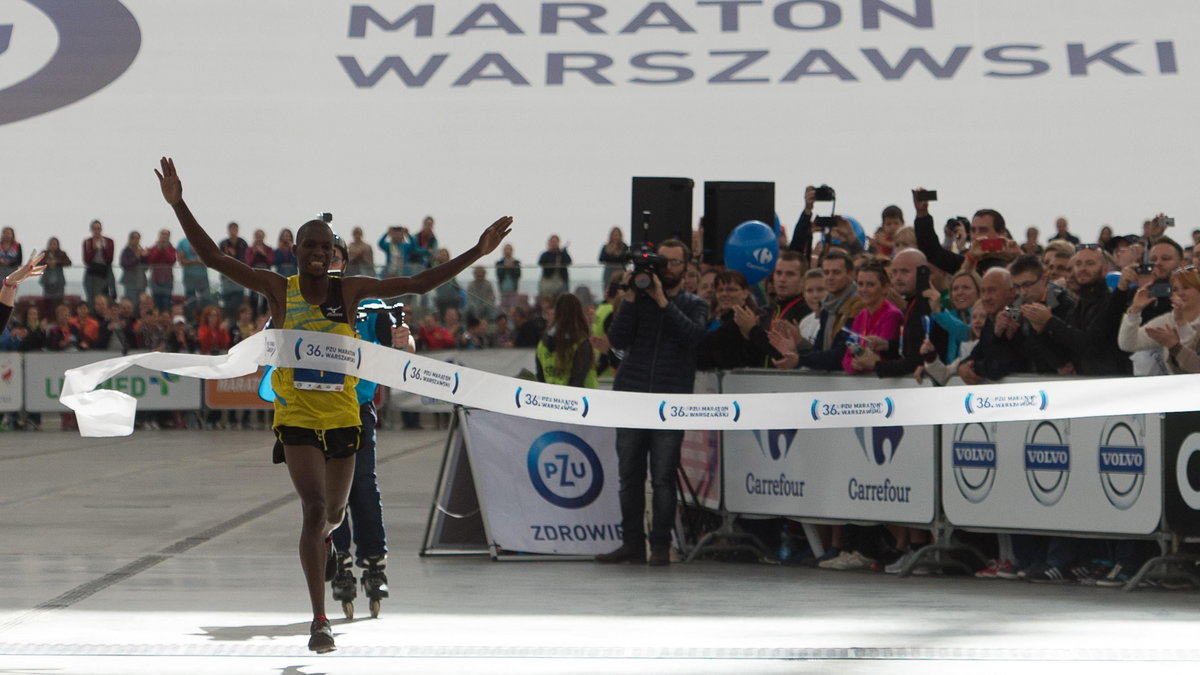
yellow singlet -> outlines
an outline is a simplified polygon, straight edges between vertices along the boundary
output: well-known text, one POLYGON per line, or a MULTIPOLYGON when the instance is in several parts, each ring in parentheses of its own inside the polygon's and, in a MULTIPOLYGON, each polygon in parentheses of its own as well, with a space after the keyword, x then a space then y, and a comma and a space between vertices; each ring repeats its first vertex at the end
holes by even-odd
MULTIPOLYGON (((272 385, 276 393, 274 427, 287 426, 319 430, 360 426, 360 417, 355 388, 358 378, 321 371, 286 368, 276 368, 272 374, 272 385), (335 387, 341 383, 340 391, 328 390, 335 387)), ((298 274, 288 277, 287 301, 283 328, 330 333, 352 337, 356 337, 353 326, 346 322, 347 311, 343 304, 340 279, 335 277, 329 278, 326 303, 320 306, 310 305, 301 294, 298 274)))

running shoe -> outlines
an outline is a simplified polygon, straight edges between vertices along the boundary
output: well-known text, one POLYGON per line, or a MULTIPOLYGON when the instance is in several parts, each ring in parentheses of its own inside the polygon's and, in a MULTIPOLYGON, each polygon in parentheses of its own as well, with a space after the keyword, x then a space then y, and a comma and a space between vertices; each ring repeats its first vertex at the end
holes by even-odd
POLYGON ((1007 559, 991 559, 985 568, 978 571, 973 575, 977 578, 986 579, 1015 579, 1017 571, 1011 561, 1007 559))
POLYGON ((313 620, 310 629, 310 639, 308 645, 309 650, 321 654, 330 652, 336 650, 336 648, 331 627, 327 619, 322 617, 313 620))

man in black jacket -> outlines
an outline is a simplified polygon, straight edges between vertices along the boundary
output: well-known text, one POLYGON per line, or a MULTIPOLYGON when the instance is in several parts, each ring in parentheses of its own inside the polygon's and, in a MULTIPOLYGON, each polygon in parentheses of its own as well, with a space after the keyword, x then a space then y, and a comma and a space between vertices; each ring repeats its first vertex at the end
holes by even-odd
POLYGON ((1013 303, 1013 307, 1019 307, 1021 318, 1020 330, 1028 357, 1034 372, 1046 374, 1073 374, 1077 372, 1073 351, 1058 342, 1045 339, 1044 332, 1050 318, 1064 319, 1074 310, 1075 302, 1066 289, 1051 281, 1049 271, 1035 255, 1021 255, 1013 262, 1009 269, 1017 296, 1013 303))
POLYGON ((956 253, 943 247, 934 226, 934 221, 929 212, 929 202, 917 199, 921 190, 912 190, 916 215, 913 224, 919 250, 927 257, 928 263, 951 275, 963 268, 964 261, 971 263, 973 269, 982 275, 987 269, 1006 266, 1020 251, 1019 246, 1010 238, 1003 216, 993 209, 982 209, 976 212, 971 220, 970 236, 971 246, 965 254, 956 253))
POLYGON ((1079 289, 1077 302, 1064 317, 1050 316, 1045 323, 1044 337, 1074 356, 1075 372, 1082 375, 1128 375, 1132 372, 1129 356, 1118 348, 1116 339, 1122 312, 1111 313, 1108 309, 1114 298, 1106 282, 1108 263, 1105 253, 1095 248, 1081 248, 1072 259, 1072 274, 1079 289))
POLYGON ((979 342, 969 355, 959 364, 958 373, 967 385, 976 385, 986 381, 996 381, 1014 372, 1029 372, 1029 363, 1019 345, 1019 321, 1010 314, 1010 307, 1014 297, 1011 274, 1004 268, 998 267, 989 270, 983 275, 981 285, 981 306, 987 317, 979 342))
MULTIPOLYGON (((631 284, 632 273, 626 272, 623 282, 629 289, 613 320, 607 336, 613 348, 628 350, 614 378, 613 389, 619 391, 668 393, 689 393, 693 391, 695 372, 695 349, 706 333, 707 305, 701 298, 683 290, 681 285, 690 257, 687 246, 679 240, 667 239, 658 246, 658 253, 668 261, 659 274, 651 277, 649 288, 639 293, 631 284)), ((617 550, 596 557, 597 563, 646 562, 643 517, 645 506, 645 478, 649 464, 653 491, 649 565, 664 566, 669 564, 670 539, 676 511, 676 478, 684 432, 679 430, 617 428, 616 444, 619 472, 623 543, 617 550)))

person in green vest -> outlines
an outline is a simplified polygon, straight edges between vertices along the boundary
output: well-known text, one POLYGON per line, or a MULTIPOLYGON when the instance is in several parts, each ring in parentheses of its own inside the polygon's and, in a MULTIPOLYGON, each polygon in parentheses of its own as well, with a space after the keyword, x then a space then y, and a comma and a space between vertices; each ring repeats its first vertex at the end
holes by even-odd
POLYGON ((589 340, 590 330, 579 299, 571 293, 562 293, 555 302, 554 320, 538 344, 536 358, 537 380, 546 383, 597 389, 598 385, 594 364, 593 350, 589 340))

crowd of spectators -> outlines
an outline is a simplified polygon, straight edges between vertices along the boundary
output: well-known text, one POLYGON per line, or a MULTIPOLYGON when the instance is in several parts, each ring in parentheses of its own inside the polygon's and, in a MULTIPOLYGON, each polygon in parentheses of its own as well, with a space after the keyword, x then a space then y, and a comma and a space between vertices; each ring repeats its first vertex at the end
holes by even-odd
MULTIPOLYGON (((871 236, 857 235, 846 218, 813 219, 814 189, 790 236, 779 227, 781 252, 769 277, 751 285, 740 272, 702 263, 697 250, 681 283, 709 304, 709 329, 696 354, 700 370, 755 367, 912 378, 943 384, 955 376, 970 384, 994 382, 1014 374, 1110 376, 1200 372, 1200 229, 1185 240, 1171 236, 1173 221, 1161 213, 1140 223, 1140 231, 1117 236, 1105 225, 1097 242, 1082 243, 1064 218, 1056 219, 1053 236, 1043 241, 1033 226, 1019 243, 999 211, 983 208, 970 218, 950 217, 939 233, 929 204, 914 190, 910 226, 901 207, 887 206, 871 236)), ((41 295, 24 298, 0 339, 0 350, 150 350, 218 354, 261 329, 267 318, 265 303, 224 277, 216 290, 186 239, 175 246, 164 229, 148 249, 135 231, 120 251, 95 220, 81 246, 84 297, 66 296, 63 270, 75 264, 56 238, 48 239, 41 295)), ((475 266, 466 285, 451 282, 425 296, 404 298, 419 349, 540 348, 537 373, 548 380, 591 386, 620 366, 622 354, 610 348, 606 332, 625 289, 620 289, 629 249, 619 228, 612 228, 597 257, 602 282, 596 302, 589 287, 571 288, 569 247, 553 234, 538 259, 537 293, 521 294, 522 265, 508 244, 492 267, 475 266)), ((1004 541, 984 575, 1048 582, 1078 579, 1101 584, 1122 582, 1136 569, 1135 548, 1109 542, 1104 550, 1062 537, 1004 541)), ((392 226, 377 243, 381 260, 358 227, 351 232, 349 274, 410 275, 448 259, 434 232, 434 218, 426 217, 419 232, 392 226)), ((877 568, 898 572, 926 533, 891 527, 885 544, 851 528, 832 528, 820 566, 837 569, 877 568)), ((233 222, 219 248, 255 267, 295 274, 292 231, 282 229, 273 248, 260 228, 247 243, 233 222)), ((0 269, 13 270, 22 263, 23 251, 11 226, 0 231, 0 269)))

